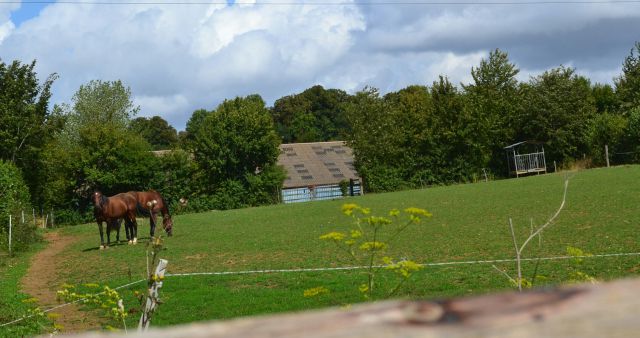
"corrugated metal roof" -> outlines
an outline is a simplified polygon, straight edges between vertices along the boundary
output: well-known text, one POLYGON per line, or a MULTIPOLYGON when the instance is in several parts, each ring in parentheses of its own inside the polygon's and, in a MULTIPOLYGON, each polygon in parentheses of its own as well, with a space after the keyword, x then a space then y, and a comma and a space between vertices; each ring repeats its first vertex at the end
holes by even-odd
POLYGON ((278 164, 283 166, 287 172, 287 177, 284 182, 283 188, 303 187, 315 185, 336 184, 343 180, 356 179, 360 179, 354 167, 354 160, 351 148, 347 147, 343 141, 332 141, 330 142, 302 143, 286 144, 280 145, 280 154, 278 158, 278 164))

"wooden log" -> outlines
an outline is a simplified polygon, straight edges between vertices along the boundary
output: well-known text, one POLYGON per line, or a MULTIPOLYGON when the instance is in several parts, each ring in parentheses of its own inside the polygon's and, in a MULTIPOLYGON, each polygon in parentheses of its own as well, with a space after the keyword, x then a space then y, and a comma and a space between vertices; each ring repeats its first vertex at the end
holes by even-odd
MULTIPOLYGON (((636 296, 640 286, 640 279, 629 279, 596 285, 589 284, 555 289, 544 289, 520 293, 514 292, 440 301, 390 301, 353 306, 350 310, 332 309, 302 313, 244 318, 228 321, 193 324, 162 329, 158 328, 126 337, 154 337, 163 338, 186 337, 196 338, 207 337, 240 337, 245 338, 290 337, 331 338, 388 337, 515 337, 522 338, 555 337, 637 337, 640 331, 640 323, 637 312, 640 307, 640 298, 636 296)), ((84 338, 115 337, 105 333, 89 333, 79 336, 84 338)))

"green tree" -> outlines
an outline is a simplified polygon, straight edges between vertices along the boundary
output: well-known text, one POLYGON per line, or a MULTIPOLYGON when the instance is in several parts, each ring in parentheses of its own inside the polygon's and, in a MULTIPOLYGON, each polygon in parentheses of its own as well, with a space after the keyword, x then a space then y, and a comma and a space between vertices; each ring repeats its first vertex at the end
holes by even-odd
POLYGON ((555 160, 559 162, 581 158, 585 154, 589 153, 588 144, 588 134, 590 121, 595 113, 595 105, 589 80, 576 74, 573 68, 560 67, 545 72, 541 75, 531 79, 530 83, 523 86, 525 97, 522 117, 523 125, 519 139, 544 141, 548 164, 555 160))
POLYGON ((19 251, 25 249, 28 245, 36 239, 35 232, 35 227, 28 224, 19 224, 18 217, 22 211, 26 211, 30 210, 30 206, 29 202, 30 198, 28 189, 23 179, 20 171, 16 166, 11 163, 0 160, 0 250, 6 250, 8 239, 7 235, 9 222, 9 215, 13 215, 12 251, 19 251))
POLYGON ((171 126, 166 120, 159 116, 154 116, 150 118, 142 117, 135 118, 131 121, 130 128, 133 132, 140 135, 151 145, 154 150, 163 150, 170 149, 176 146, 178 142, 178 135, 176 129, 171 126))
POLYGON ((162 193, 164 199, 174 204, 182 198, 189 198, 198 182, 195 177, 195 165, 191 155, 187 151, 180 149, 175 149, 170 152, 160 155, 154 176, 150 186, 162 193))
POLYGON ((346 92, 336 89, 326 89, 318 85, 310 88, 299 94, 282 97, 275 102, 271 112, 278 133, 285 143, 302 142, 313 142, 335 140, 342 140, 349 129, 342 105, 348 100, 349 96, 346 92))
POLYGON ((205 114, 197 110, 198 116, 192 118, 188 127, 193 140, 191 146, 202 183, 202 194, 217 195, 221 205, 226 208, 267 203, 273 201, 284 179, 284 172, 276 163, 279 152, 279 138, 275 131, 271 117, 261 97, 257 95, 251 95, 243 98, 239 97, 232 100, 226 100, 213 111, 205 114), (270 200, 254 200, 255 195, 247 193, 256 189, 266 193, 270 200))
POLYGON ((180 137, 181 147, 192 151, 195 146, 195 138, 205 119, 210 113, 210 112, 205 109, 198 109, 192 113, 192 115, 187 122, 186 127, 184 131, 180 132, 180 137))
POLYGON ((623 74, 614 81, 615 82, 616 92, 621 103, 621 108, 624 112, 630 109, 630 108, 640 106, 640 42, 636 42, 634 46, 630 51, 630 55, 625 58, 622 69, 623 74))
POLYGON ((483 59, 478 67, 472 68, 471 74, 474 80, 472 84, 463 87, 467 95, 470 112, 474 118, 470 121, 475 127, 476 131, 474 138, 482 157, 482 166, 490 168, 493 172, 505 175, 507 167, 505 160, 503 147, 514 142, 518 125, 516 118, 521 99, 519 89, 519 84, 516 77, 519 72, 515 65, 510 62, 506 53, 497 49, 491 52, 488 59, 483 59))
POLYGON ((618 163, 640 163, 640 106, 631 109, 628 113, 627 123, 623 138, 622 139, 622 144, 619 149, 626 154, 619 154, 616 159, 618 163))
POLYGON ((353 96, 349 103, 345 105, 346 114, 352 131, 347 140, 347 144, 352 148, 355 159, 355 166, 359 174, 363 178, 366 190, 371 192, 390 191, 410 186, 405 177, 405 171, 402 165, 405 147, 402 139, 397 133, 403 128, 398 122, 391 103, 380 96, 378 90, 374 88, 366 88, 353 96))
POLYGON ((617 152, 622 151, 624 135, 628 124, 627 118, 621 115, 604 112, 605 113, 598 114, 590 121, 589 130, 589 144, 592 157, 595 163, 601 165, 606 163, 605 154, 605 145, 608 146, 608 150, 611 155, 615 154, 617 152))
POLYGON ((18 61, 14 61, 10 64, 6 64, 0 60, 0 159, 13 163, 20 168, 33 196, 37 200, 40 195, 40 190, 43 184, 41 179, 44 169, 41 158, 41 152, 49 137, 60 125, 60 117, 49 109, 49 100, 51 96, 51 86, 57 77, 56 73, 51 75, 41 84, 34 69, 37 62, 34 61, 30 64, 23 64, 18 61))
POLYGON ((51 205, 59 207, 73 208, 80 207, 81 211, 87 206, 89 194, 95 189, 99 189, 108 195, 130 190, 138 190, 147 188, 156 168, 157 160, 150 151, 150 146, 142 137, 128 129, 131 119, 139 109, 132 104, 130 89, 119 82, 92 81, 81 86, 74 96, 72 106, 65 106, 66 123, 63 130, 57 134, 55 140, 47 150, 47 161, 49 168, 47 198, 51 205))
POLYGON ((475 139, 477 132, 473 124, 473 117, 467 108, 466 98, 458 90, 446 77, 440 76, 438 81, 434 82, 431 88, 431 96, 433 104, 433 116, 430 122, 431 126, 429 130, 430 134, 423 138, 428 141, 424 146, 430 153, 428 167, 432 168, 435 180, 429 183, 451 183, 467 181, 479 173, 480 169, 484 163, 479 146, 475 139))
POLYGON ((395 122, 390 131, 397 146, 396 154, 386 163, 395 165, 397 171, 402 169, 402 177, 412 188, 435 182, 435 178, 431 167, 427 165, 432 148, 428 145, 432 141, 433 129, 433 103, 429 87, 413 85, 402 89, 397 92, 387 94, 384 98, 388 108, 387 116, 392 117, 395 122))
POLYGON ((592 95, 594 99, 595 108, 598 113, 603 113, 605 112, 614 113, 618 112, 620 103, 619 102, 614 89, 610 85, 606 84, 602 84, 596 83, 592 88, 592 95))

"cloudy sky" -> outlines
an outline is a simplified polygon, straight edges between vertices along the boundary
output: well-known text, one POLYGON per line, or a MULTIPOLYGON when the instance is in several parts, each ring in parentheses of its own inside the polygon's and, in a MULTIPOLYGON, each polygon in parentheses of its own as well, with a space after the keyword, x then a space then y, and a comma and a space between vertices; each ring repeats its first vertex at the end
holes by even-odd
POLYGON ((41 79, 54 72, 60 75, 54 86, 53 103, 68 103, 79 86, 93 79, 122 81, 130 87, 143 116, 161 115, 180 131, 196 108, 214 109, 223 99, 258 93, 271 105, 276 98, 300 92, 316 84, 353 92, 368 85, 379 88, 383 93, 400 89, 411 84, 431 84, 439 74, 447 75, 455 83, 470 82, 470 69, 495 48, 508 52, 511 60, 521 69, 520 79, 525 81, 545 70, 561 65, 570 66, 595 82, 610 83, 621 71, 621 65, 636 41, 640 41, 640 1, 541 1, 506 1, 386 0, 382 2, 338 0, 205 1, 149 0, 110 1, 74 0, 50 3, 0 0, 0 57, 5 63, 15 59, 27 62, 37 59, 37 71, 41 79))

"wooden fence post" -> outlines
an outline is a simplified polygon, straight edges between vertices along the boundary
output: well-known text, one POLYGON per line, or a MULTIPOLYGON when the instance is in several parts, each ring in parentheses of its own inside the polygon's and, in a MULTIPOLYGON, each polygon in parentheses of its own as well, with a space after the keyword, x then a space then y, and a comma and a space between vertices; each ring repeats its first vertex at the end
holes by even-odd
POLYGON ((168 260, 160 259, 156 268, 153 276, 151 277, 153 281, 150 288, 149 288, 145 306, 140 319, 138 328, 138 332, 142 332, 147 330, 149 326, 151 317, 157 306, 159 301, 158 294, 158 290, 162 287, 164 276, 168 262, 168 260))
POLYGON ((605 154, 607 167, 610 167, 609 157, 608 146, 609 145, 605 145, 605 154))
POLYGON ((21 223, 24 224, 25 222, 24 210, 22 210, 21 215, 21 223))
POLYGON ((37 227, 36 217, 35 212, 35 208, 32 208, 32 212, 33 220, 34 227, 37 227))

